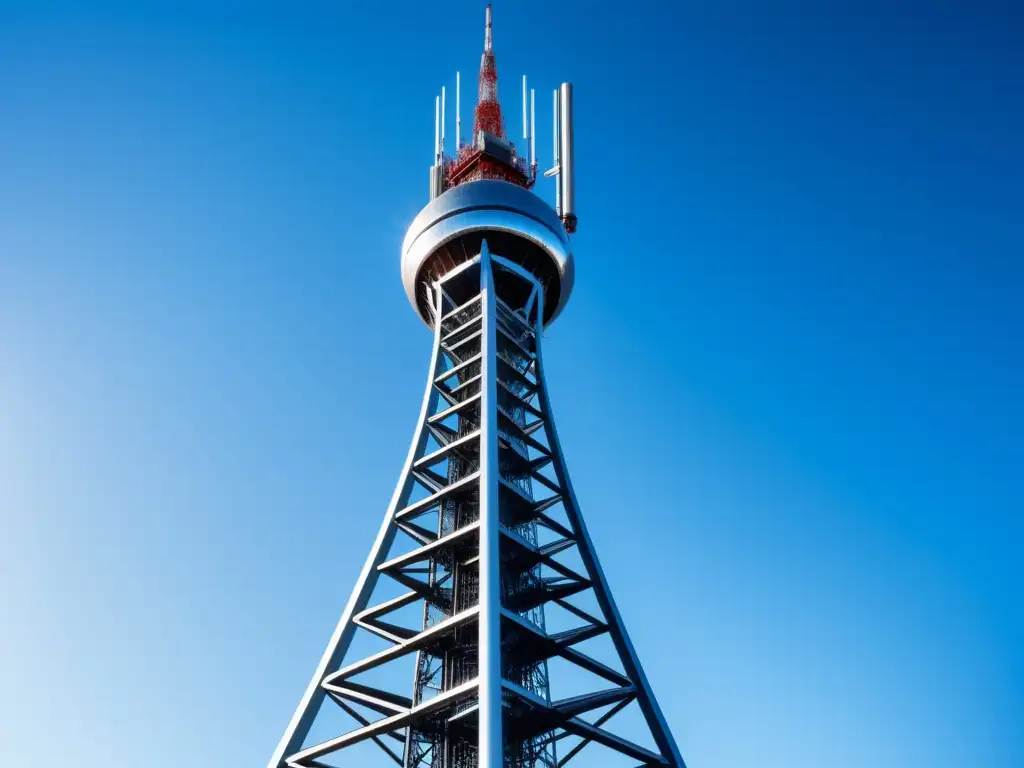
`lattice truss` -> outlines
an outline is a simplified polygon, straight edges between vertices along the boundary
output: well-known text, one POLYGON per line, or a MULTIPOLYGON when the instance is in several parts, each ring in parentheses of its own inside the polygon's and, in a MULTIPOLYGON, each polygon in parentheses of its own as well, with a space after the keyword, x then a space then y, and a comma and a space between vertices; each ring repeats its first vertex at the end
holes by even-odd
POLYGON ((562 768, 589 746, 584 762, 601 764, 684 766, 623 626, 578 509, 553 424, 540 355, 544 292, 534 278, 511 262, 490 254, 485 241, 480 255, 433 285, 434 345, 425 397, 407 461, 382 527, 355 590, 316 673, 270 764, 270 768, 373 764, 367 747, 405 768, 467 768, 502 764, 519 768, 562 768), (615 724, 624 717, 632 738, 616 735, 615 724))

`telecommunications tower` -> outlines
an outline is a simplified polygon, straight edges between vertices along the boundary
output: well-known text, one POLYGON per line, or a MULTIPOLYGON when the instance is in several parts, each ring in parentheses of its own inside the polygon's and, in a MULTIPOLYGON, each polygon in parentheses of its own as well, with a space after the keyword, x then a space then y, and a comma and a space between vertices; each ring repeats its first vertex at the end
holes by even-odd
MULTIPOLYGON (((534 94, 523 77, 523 145, 519 149, 508 138, 500 109, 489 5, 472 132, 463 143, 457 85, 455 153, 445 154, 445 91, 436 99, 434 161, 430 170, 430 201, 413 220, 403 243, 401 273, 410 304, 433 333, 433 348, 423 401, 408 456, 381 528, 342 617, 268 768, 316 768, 393 762, 404 768, 560 768, 566 764, 686 767, 618 612, 574 493, 553 420, 541 351, 541 337, 570 299, 574 267, 569 236, 575 229, 572 87, 565 82, 553 93, 553 167, 542 175, 555 178, 555 209, 531 191, 537 179, 534 94), (623 717, 633 726, 629 739, 616 731, 623 717)), ((609 412, 594 413, 596 431, 609 412)))

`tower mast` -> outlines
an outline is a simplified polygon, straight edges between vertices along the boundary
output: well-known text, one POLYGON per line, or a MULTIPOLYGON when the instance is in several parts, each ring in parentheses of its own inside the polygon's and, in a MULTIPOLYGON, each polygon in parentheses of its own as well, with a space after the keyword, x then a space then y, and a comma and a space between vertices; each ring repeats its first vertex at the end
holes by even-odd
POLYGON ((543 334, 566 306, 573 288, 575 266, 569 234, 575 227, 571 86, 558 89, 555 168, 561 212, 532 192, 533 170, 506 139, 498 102, 491 10, 488 5, 473 137, 451 161, 443 156, 443 108, 437 100, 431 199, 409 226, 401 251, 402 282, 410 303, 434 338, 423 398, 406 460, 380 529, 336 630, 267 768, 323 768, 330 765, 373 765, 373 756, 402 768, 561 768, 603 763, 599 752, 645 766, 686 767, 618 611, 581 512, 555 426, 542 351, 543 334), (632 708, 648 738, 641 744, 616 715, 632 708), (554 680, 571 681, 572 695, 555 695, 554 680), (345 719, 343 726, 321 714, 323 708, 345 719))
POLYGON ((482 131, 501 139, 505 138, 504 124, 498 99, 498 77, 495 57, 493 51, 492 8, 490 4, 486 7, 485 35, 484 50, 482 55, 479 74, 478 101, 474 115, 474 135, 482 131))
POLYGON ((529 149, 525 143, 520 151, 507 137, 501 108, 498 98, 498 75, 493 43, 492 7, 488 5, 486 10, 484 44, 478 79, 478 98, 474 110, 473 133, 468 144, 457 150, 454 160, 450 163, 442 184, 442 191, 460 184, 483 179, 499 179, 529 188, 533 186, 536 174, 529 161, 529 149))

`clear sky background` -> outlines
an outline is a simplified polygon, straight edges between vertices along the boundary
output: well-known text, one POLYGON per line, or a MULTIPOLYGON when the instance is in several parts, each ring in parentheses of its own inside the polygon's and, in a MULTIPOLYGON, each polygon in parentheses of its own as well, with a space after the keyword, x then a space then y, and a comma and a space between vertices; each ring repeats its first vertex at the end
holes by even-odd
MULTIPOLYGON (((545 340, 550 381, 564 447, 584 512, 633 639, 691 768, 1024 766, 1022 287, 1024 143, 1022 15, 1012 2, 546 2, 516 0, 495 7, 495 46, 508 125, 518 129, 518 78, 525 70, 540 92, 538 149, 550 161, 548 90, 563 78, 576 84, 579 231, 576 294, 545 340)), ((430 339, 403 296, 397 267, 403 230, 426 200, 435 91, 461 68, 468 104, 482 45, 483 2, 0 4, 0 763, 14 765, 264 766, 313 671, 379 525, 407 449, 422 392, 430 339)))

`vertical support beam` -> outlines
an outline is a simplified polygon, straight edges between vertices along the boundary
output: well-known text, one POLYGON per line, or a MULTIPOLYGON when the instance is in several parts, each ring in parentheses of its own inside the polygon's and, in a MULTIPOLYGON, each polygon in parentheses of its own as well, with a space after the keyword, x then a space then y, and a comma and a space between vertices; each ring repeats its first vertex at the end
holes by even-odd
MULTIPOLYGON (((356 626, 352 620, 355 615, 365 609, 379 577, 378 566, 387 556, 399 528, 392 523, 395 513, 407 505, 414 484, 410 472, 414 462, 423 455, 429 433, 425 427, 427 419, 436 408, 439 396, 434 380, 440 374, 441 358, 440 350, 441 322, 435 321, 435 334, 426 387, 415 431, 402 472, 374 544, 360 574, 354 590, 312 678, 268 764, 268 768, 285 768, 287 758, 300 750, 325 699, 325 692, 321 685, 323 679, 339 669, 351 642, 356 626)), ((437 291, 435 318, 442 316, 441 292, 437 291)))
MULTIPOLYGON (((554 421, 544 370, 541 348, 541 337, 543 330, 543 311, 539 308, 535 322, 536 344, 536 376, 538 384, 538 400, 544 416, 544 428, 552 456, 552 467, 559 484, 564 491, 563 506, 570 524, 578 538, 578 552, 593 585, 594 593, 609 628, 610 635, 626 674, 634 682, 639 705, 658 748, 674 768, 686 768, 681 754, 652 690, 610 591, 605 575, 597 558, 593 543, 585 524, 569 477, 554 421)), ((538 301, 538 307, 542 307, 542 296, 538 301)))
POLYGON ((480 259, 480 281, 482 320, 481 365, 480 505, 479 584, 479 693, 478 768, 503 768, 503 758, 500 611, 501 597, 499 544, 499 516, 497 415, 496 302, 493 267, 486 239, 482 244, 480 259))

